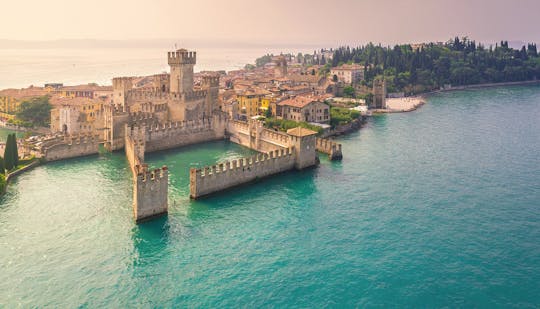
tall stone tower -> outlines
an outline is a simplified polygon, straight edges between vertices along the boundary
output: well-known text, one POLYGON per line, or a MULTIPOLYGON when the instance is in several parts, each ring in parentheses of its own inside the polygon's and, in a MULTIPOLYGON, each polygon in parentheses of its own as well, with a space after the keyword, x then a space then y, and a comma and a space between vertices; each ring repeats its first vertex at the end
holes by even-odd
POLYGON ((170 86, 169 88, 171 93, 182 93, 189 92, 193 90, 193 69, 196 62, 196 52, 189 52, 185 49, 179 49, 172 52, 168 52, 168 63, 170 67, 170 86))
POLYGON ((208 91, 208 95, 206 96, 205 113, 206 116, 211 116, 212 112, 218 109, 219 83, 220 76, 217 74, 207 74, 202 77, 202 82, 201 84, 202 88, 208 91))
POLYGON ((129 77, 116 77, 118 78, 113 78, 113 103, 118 106, 118 105, 123 107, 122 108, 125 112, 126 108, 126 96, 128 92, 128 91, 132 89, 132 79, 129 77))
POLYGON ((279 78, 287 76, 287 61, 285 57, 283 56, 279 56, 275 62, 275 69, 274 74, 276 78, 279 78))
POLYGON ((299 170, 312 166, 316 165, 318 163, 317 159, 316 146, 316 136, 317 132, 301 127, 290 129, 286 131, 289 136, 289 146, 293 146, 296 156, 295 168, 299 170))
POLYGON ((373 82, 373 100, 372 107, 374 108, 381 109, 385 109, 387 108, 386 103, 386 81, 382 79, 375 79, 373 82))

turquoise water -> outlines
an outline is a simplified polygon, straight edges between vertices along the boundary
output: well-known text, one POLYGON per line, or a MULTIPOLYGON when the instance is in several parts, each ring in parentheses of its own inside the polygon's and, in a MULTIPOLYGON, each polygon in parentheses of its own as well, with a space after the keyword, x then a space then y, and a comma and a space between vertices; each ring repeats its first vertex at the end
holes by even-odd
POLYGON ((321 155, 321 165, 316 169, 289 173, 195 202, 188 200, 188 167, 251 153, 233 144, 220 142, 148 155, 147 159, 152 165, 168 164, 171 171, 170 213, 167 217, 137 226, 132 222, 131 183, 127 162, 121 152, 49 164, 22 175, 10 187, 0 206, 0 307, 32 306, 71 307, 153 307, 157 306, 220 307, 369 307, 374 306, 397 307, 536 307, 540 306, 540 86, 487 89, 447 93, 430 97, 426 105, 416 112, 373 117, 361 131, 342 138, 345 158, 342 162, 330 162, 321 155))
MULTIPOLYGON (((24 136, 24 132, 18 131, 16 131, 0 127, 0 142, 5 142, 7 139, 8 134, 15 133, 18 138, 22 138, 24 136)), ((3 155, 2 153, 1 155, 3 155)))

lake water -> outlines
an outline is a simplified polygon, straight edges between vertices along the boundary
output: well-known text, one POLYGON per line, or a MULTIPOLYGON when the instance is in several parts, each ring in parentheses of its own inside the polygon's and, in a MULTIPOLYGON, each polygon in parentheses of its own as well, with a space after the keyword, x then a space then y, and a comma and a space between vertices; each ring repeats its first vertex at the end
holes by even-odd
MULTIPOLYGON (((11 49, 5 46, 0 48, 0 89, 11 88, 22 88, 30 85, 41 86, 45 83, 58 82, 67 85, 74 85, 95 82, 101 85, 110 85, 113 77, 126 76, 140 76, 161 73, 169 70, 166 53, 174 48, 71 48, 11 49)), ((235 70, 243 67, 247 63, 254 63, 256 58, 269 53, 278 54, 282 52, 303 53, 308 52, 313 53, 314 48, 298 47, 269 48, 261 47, 240 47, 214 47, 194 48, 197 52, 197 64, 194 71, 215 70, 235 70)))
POLYGON ((415 112, 372 117, 361 131, 342 138, 344 157, 342 162, 330 162, 322 155, 320 167, 300 172, 291 172, 198 201, 188 200, 188 168, 249 154, 249 150, 222 141, 147 155, 148 162, 155 166, 166 164, 170 167, 170 212, 168 216, 145 224, 134 225, 131 207, 131 177, 123 153, 106 154, 44 165, 22 175, 13 182, 0 203, 0 307, 199 307, 443 307, 540 307, 540 86, 526 86, 463 91, 432 95, 425 106, 415 112))

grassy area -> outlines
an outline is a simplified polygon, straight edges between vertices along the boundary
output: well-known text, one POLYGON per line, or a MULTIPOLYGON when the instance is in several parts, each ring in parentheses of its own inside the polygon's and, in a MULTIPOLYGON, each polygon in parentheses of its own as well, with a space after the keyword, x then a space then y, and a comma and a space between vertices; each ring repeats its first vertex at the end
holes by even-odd
POLYGON ((295 128, 300 126, 301 127, 309 129, 314 131, 318 133, 319 134, 323 132, 323 130, 321 127, 309 124, 305 122, 298 122, 290 120, 279 119, 273 118, 267 118, 265 121, 265 127, 275 129, 286 132, 289 129, 295 128))
POLYGON ((330 111, 331 121, 331 125, 334 127, 338 125, 346 124, 360 117, 360 112, 358 111, 347 109, 348 108, 331 107, 330 111))

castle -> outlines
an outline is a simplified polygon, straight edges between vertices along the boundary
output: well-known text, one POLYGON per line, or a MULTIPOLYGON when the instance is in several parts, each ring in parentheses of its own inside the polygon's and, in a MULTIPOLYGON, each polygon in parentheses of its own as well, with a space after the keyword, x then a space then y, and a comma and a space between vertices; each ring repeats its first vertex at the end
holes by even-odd
POLYGON ((264 128, 259 121, 242 122, 233 120, 219 109, 218 97, 219 89, 219 75, 205 74, 199 86, 195 88, 193 68, 196 63, 196 52, 180 49, 168 53, 169 74, 153 75, 151 87, 136 88, 132 77, 113 78, 112 100, 108 103, 98 105, 98 111, 92 110, 92 123, 87 131, 71 131, 76 127, 72 122, 81 121, 81 117, 77 117, 77 110, 67 106, 61 109, 55 123, 50 126, 58 131, 56 136, 40 140, 40 148, 46 161, 51 161, 99 153, 101 146, 110 151, 124 150, 133 175, 133 204, 134 216, 137 222, 168 213, 168 170, 166 166, 158 169, 150 169, 144 161, 144 153, 227 138, 231 141, 258 151, 260 154, 254 157, 201 169, 192 169, 190 173, 190 197, 196 198, 264 177, 293 169, 302 169, 318 164, 316 150, 329 154, 331 159, 341 158, 341 145, 314 137, 316 132, 301 128, 291 129, 286 134, 264 128))

